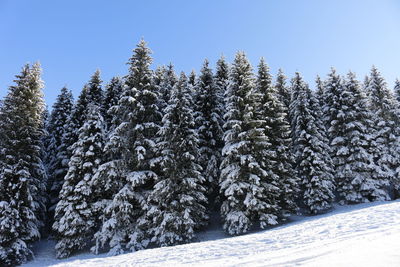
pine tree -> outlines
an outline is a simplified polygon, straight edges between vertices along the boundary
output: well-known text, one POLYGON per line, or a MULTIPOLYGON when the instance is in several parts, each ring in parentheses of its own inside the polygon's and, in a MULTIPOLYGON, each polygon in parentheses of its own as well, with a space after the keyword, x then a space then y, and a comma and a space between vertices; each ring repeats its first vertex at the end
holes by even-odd
POLYGON ((397 78, 395 82, 394 91, 395 97, 398 103, 400 103, 400 80, 398 79, 397 78))
POLYGON ((388 89, 385 81, 375 66, 373 66, 369 77, 368 87, 370 108, 374 115, 375 134, 374 135, 373 140, 375 163, 378 167, 377 171, 374 172, 374 177, 377 187, 374 196, 372 196, 372 200, 389 200, 388 190, 389 184, 397 180, 396 173, 396 169, 400 164, 400 160, 398 152, 399 138, 396 122, 397 118, 396 111, 397 110, 396 105, 395 98, 391 91, 388 89))
MULTIPOLYGON (((50 200, 50 205, 49 210, 50 214, 54 211, 59 200, 59 193, 60 191, 69 167, 68 164, 70 159, 72 155, 72 147, 75 142, 78 138, 77 133, 79 129, 76 125, 72 119, 73 115, 75 112, 75 108, 79 100, 73 106, 71 112, 68 117, 63 134, 61 140, 61 144, 57 148, 56 158, 59 163, 55 172, 57 173, 57 177, 52 177, 49 181, 48 185, 50 200)), ((53 218, 50 219, 53 220, 53 218)))
POLYGON ((207 190, 210 203, 212 206, 216 195, 219 176, 219 167, 221 160, 221 154, 223 143, 222 137, 223 133, 222 126, 222 107, 219 98, 218 91, 216 88, 212 71, 209 66, 208 60, 205 60, 198 79, 195 85, 195 122, 199 137, 199 163, 203 169, 202 173, 206 181, 205 186, 207 190))
POLYGON ((113 119, 115 115, 111 109, 113 107, 117 105, 119 100, 120 99, 124 84, 123 79, 119 77, 113 77, 107 85, 106 84, 105 90, 105 94, 103 104, 104 115, 104 119, 107 131, 111 131, 113 127, 112 128, 113 123, 113 119))
POLYGON ((78 251, 89 246, 96 227, 97 217, 97 213, 93 206, 96 200, 93 185, 93 177, 102 161, 102 152, 104 144, 104 124, 99 107, 95 105, 89 104, 86 122, 78 131, 79 139, 72 147, 73 153, 69 163, 69 168, 60 192, 60 200, 57 205, 55 212, 55 220, 53 227, 58 241, 56 245, 56 254, 57 258, 65 258, 78 251))
POLYGON ((372 174, 375 170, 375 166, 369 137, 372 133, 372 114, 368 111, 367 99, 353 73, 349 72, 339 95, 338 102, 340 108, 338 113, 331 123, 331 129, 336 135, 332 140, 330 146, 333 152, 333 162, 335 166, 335 170, 337 183, 337 189, 341 203, 353 203, 368 202, 371 197, 378 186, 372 178, 372 174))
MULTIPOLYGON (((102 108, 103 100, 103 96, 102 81, 100 77, 100 70, 97 69, 89 81, 86 85, 87 91, 86 97, 88 98, 86 100, 89 106, 90 104, 95 105, 100 106, 100 110, 102 108)), ((85 114, 89 114, 88 110, 89 110, 88 106, 85 111, 86 111, 85 114)))
POLYGON ((42 92, 43 84, 40 77, 41 73, 41 66, 37 63, 32 66, 27 65, 23 67, 21 74, 16 76, 15 85, 11 86, 8 94, 5 98, 0 116, 1 147, 0 162, 0 216, 1 220, 0 227, 0 266, 13 266, 24 262, 33 256, 29 244, 40 237, 39 228, 42 224, 39 220, 44 211, 44 192, 45 174, 41 160, 41 141, 44 135, 43 120, 44 103, 42 92))
POLYGON ((48 184, 48 190, 50 199, 49 204, 50 217, 53 217, 53 213, 58 200, 59 191, 63 183, 65 174, 63 163, 63 158, 57 155, 60 147, 62 146, 62 140, 63 136, 67 130, 68 121, 72 111, 73 105, 73 99, 72 92, 65 87, 63 87, 53 106, 48 125, 47 130, 49 134, 50 143, 48 145, 47 151, 49 159, 48 162, 48 171, 49 175, 48 184))
POLYGON ((259 104, 257 100, 261 97, 256 92, 252 68, 244 53, 238 52, 230 72, 230 83, 228 89, 227 111, 225 115, 224 136, 225 145, 223 151, 224 158, 221 165, 220 186, 220 192, 223 198, 221 209, 221 214, 226 232, 232 235, 242 234, 248 232, 254 221, 259 220, 262 227, 277 224, 279 205, 278 201, 274 203, 268 202, 273 196, 266 198, 266 194, 273 194, 276 199, 280 197, 279 184, 273 182, 275 177, 265 167, 272 163, 267 160, 272 147, 265 135, 265 122, 259 113, 259 104))
POLYGON ((323 82, 319 75, 318 74, 315 82, 316 82, 317 89, 315 93, 316 101, 317 99, 320 109, 321 113, 323 110, 323 109, 325 102, 325 95, 324 80, 323 82))
POLYGON ((42 114, 43 127, 44 131, 41 142, 42 146, 41 151, 42 152, 41 157, 46 173, 47 181, 49 180, 49 168, 50 162, 53 157, 55 149, 53 145, 54 141, 49 132, 50 114, 47 105, 45 105, 44 110, 42 114))
POLYGON ((229 67, 225 60, 225 59, 222 55, 221 58, 217 61, 216 66, 216 70, 214 80, 217 93, 220 104, 221 105, 223 114, 225 114, 226 105, 225 100, 225 99, 227 95, 227 91, 229 80, 229 67))
POLYGON ((154 72, 152 76, 152 84, 154 88, 158 95, 158 102, 157 104, 160 112, 163 112, 167 103, 165 98, 164 100, 164 92, 165 80, 167 76, 166 74, 167 70, 165 66, 158 66, 154 72))
POLYGON ((331 124, 335 119, 340 112, 339 97, 340 93, 342 89, 342 81, 340 77, 336 72, 335 68, 332 68, 325 83, 324 89, 324 101, 322 109, 323 113, 323 120, 325 124, 328 134, 329 142, 338 135, 334 132, 334 128, 331 129, 331 124))
POLYGON ((370 99, 370 105, 373 110, 378 112, 380 117, 386 120, 390 123, 393 119, 393 107, 395 106, 394 101, 394 97, 391 91, 387 87, 387 85, 384 79, 381 75, 377 68, 374 65, 371 70, 368 86, 369 91, 371 92, 370 99))
POLYGON ((149 202, 148 210, 146 216, 148 218, 146 224, 150 224, 149 231, 151 241, 160 246, 165 246, 189 242, 195 237, 195 230, 207 224, 208 218, 206 211, 207 200, 205 196, 204 179, 201 173, 201 167, 197 162, 199 156, 198 147, 198 137, 195 127, 193 112, 193 101, 189 90, 189 86, 185 74, 181 73, 180 79, 173 89, 169 105, 166 109, 166 113, 163 119, 163 125, 160 131, 161 137, 162 161, 162 175, 157 179, 153 190, 148 198, 149 202))
POLYGON ((278 72, 276 79, 275 88, 276 92, 277 90, 279 100, 285 105, 287 111, 289 108, 291 100, 291 96, 290 87, 286 85, 286 81, 287 79, 282 69, 279 69, 278 72))
POLYGON ((88 104, 96 105, 102 108, 103 100, 103 91, 101 85, 102 82, 100 78, 100 71, 96 70, 89 81, 84 87, 73 109, 70 119, 69 123, 69 127, 71 130, 70 136, 72 144, 76 142, 78 138, 77 130, 81 128, 86 120, 86 116, 88 113, 88 104))
POLYGON ((133 56, 129 59, 129 74, 126 80, 126 86, 116 108, 120 123, 110 136, 110 143, 106 145, 106 149, 114 151, 115 157, 100 168, 95 184, 106 185, 115 189, 110 200, 101 202, 106 204, 102 217, 103 221, 101 229, 95 234, 96 244, 93 249, 97 254, 101 249, 110 248, 110 254, 118 254, 127 249, 139 249, 147 246, 145 234, 138 226, 145 211, 147 196, 158 176, 156 172, 157 146, 157 135, 161 118, 157 100, 158 95, 151 83, 152 79, 152 72, 150 68, 152 61, 151 52, 146 43, 142 40, 134 50, 133 56), (114 185, 104 181, 111 178, 115 178, 114 185))
POLYGON ((367 97, 368 101, 370 99, 371 95, 370 89, 369 86, 370 82, 370 78, 367 74, 364 78, 362 89, 365 93, 367 97))
MULTIPOLYGON (((62 138, 61 143, 58 147, 57 159, 61 163, 57 169, 57 176, 61 180, 53 180, 53 184, 51 186, 51 196, 58 196, 63 182, 62 179, 67 173, 69 167, 68 163, 72 155, 72 147, 74 143, 78 141, 79 138, 78 131, 83 125, 86 120, 86 116, 88 113, 88 105, 95 105, 102 108, 103 100, 103 92, 101 86, 100 71, 96 70, 87 84, 83 88, 76 102, 73 107, 65 127, 62 138)), ((53 208, 54 208, 59 199, 53 198, 53 208)))
MULTIPOLYGON (((193 100, 194 99, 198 96, 195 95, 197 94, 196 89, 197 83, 198 81, 196 73, 194 70, 192 70, 188 77, 188 83, 189 91, 192 96, 193 100)), ((196 108, 194 108, 194 112, 197 113, 196 108)), ((196 100, 193 101, 196 102, 196 100)))
POLYGON ((48 237, 51 232, 49 230, 51 227, 51 222, 54 216, 53 215, 49 215, 50 211, 49 207, 51 206, 51 198, 49 194, 50 193, 49 188, 51 176, 50 173, 51 172, 50 167, 52 161, 53 161, 56 154, 56 150, 54 138, 49 132, 50 117, 51 117, 47 106, 46 104, 42 116, 44 133, 42 137, 41 144, 41 159, 45 173, 46 177, 45 186, 44 184, 45 189, 44 193, 45 195, 46 211, 43 215, 43 226, 41 230, 41 237, 48 237))
POLYGON ((152 85, 157 88, 157 91, 161 91, 160 87, 163 82, 165 76, 166 68, 166 67, 162 65, 163 66, 158 66, 154 72, 153 76, 152 77, 152 85))
MULTIPOLYGON (((222 115, 221 120, 222 134, 221 138, 222 142, 222 149, 224 147, 223 132, 224 134, 223 125, 225 124, 225 120, 224 116, 226 112, 227 103, 226 102, 228 92, 229 76, 229 65, 225 60, 224 56, 221 56, 216 63, 216 69, 214 78, 215 88, 216 92, 217 90, 218 101, 221 108, 221 113, 222 115)), ((214 207, 219 210, 221 200, 219 192, 214 201, 214 207)), ((222 150, 221 151, 221 163, 222 161, 222 150)), ((219 177, 217 182, 219 183, 219 177)))
POLYGON ((326 138, 323 131, 324 127, 318 126, 322 124, 320 118, 321 114, 318 111, 318 104, 311 91, 302 79, 298 72, 292 80, 292 88, 293 96, 291 104, 292 114, 292 127, 295 132, 293 140, 293 153, 295 157, 295 168, 297 175, 300 179, 302 195, 301 199, 304 206, 310 214, 317 214, 330 208, 334 198, 333 191, 333 179, 329 149, 326 138))
MULTIPOLYGON (((262 118, 265 122, 265 134, 271 144, 271 149, 268 153, 269 160, 273 164, 265 167, 272 174, 270 184, 279 184, 280 192, 279 200, 280 200, 279 206, 284 212, 289 214, 296 211, 296 206, 295 202, 297 190, 297 180, 294 174, 293 167, 293 160, 290 151, 292 141, 290 135, 290 124, 288 120, 286 105, 282 102, 285 98, 278 96, 283 96, 277 92, 276 88, 272 84, 272 78, 269 72, 269 68, 262 57, 258 67, 257 89, 261 96, 261 103, 260 110, 262 118)), ((286 95, 285 97, 289 97, 289 90, 285 89, 284 81, 281 73, 280 77, 278 76, 280 86, 278 88, 285 91, 286 95)), ((268 192, 266 197, 272 197, 269 201, 273 203, 277 202, 273 192, 268 192)), ((277 215, 281 215, 279 212, 277 215)))
POLYGON ((192 70, 188 78, 188 84, 194 88, 196 86, 196 82, 197 78, 195 70, 192 70))
POLYGON ((166 68, 164 72, 164 76, 160 83, 159 88, 157 91, 159 94, 159 98, 160 98, 158 103, 159 109, 162 113, 163 114, 165 114, 165 109, 168 105, 171 93, 174 86, 177 82, 178 79, 176 75, 174 69, 174 67, 171 62, 166 68))

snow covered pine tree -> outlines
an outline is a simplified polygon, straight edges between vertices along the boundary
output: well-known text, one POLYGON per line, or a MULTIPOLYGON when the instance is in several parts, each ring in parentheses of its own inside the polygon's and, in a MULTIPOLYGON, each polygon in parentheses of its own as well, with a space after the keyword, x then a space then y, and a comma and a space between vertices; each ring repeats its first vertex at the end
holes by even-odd
POLYGON ((72 156, 72 146, 79 138, 78 131, 83 125, 86 120, 86 116, 88 113, 88 106, 89 104, 101 107, 103 94, 101 86, 100 71, 96 70, 89 81, 84 87, 80 95, 71 112, 64 130, 60 146, 59 146, 56 158, 61 163, 56 170, 57 175, 52 177, 52 184, 48 185, 50 189, 49 195, 52 196, 50 211, 54 209, 58 201, 58 196, 64 181, 64 178, 69 168, 68 162, 72 156))
POLYGON ((41 142, 44 132, 43 118, 44 104, 42 92, 43 84, 40 77, 41 73, 41 66, 37 63, 32 66, 24 65, 21 74, 16 76, 15 85, 10 87, 8 95, 5 97, 2 109, 0 113, 0 134, 1 138, 0 173, 0 266, 13 266, 23 263, 33 256, 30 245, 34 241, 40 238, 39 227, 44 224, 38 220, 44 211, 45 173, 41 159, 41 142))
POLYGON ((222 152, 224 158, 221 165, 220 190, 223 200, 221 208, 221 214, 226 232, 232 235, 247 233, 255 220, 259 220, 262 226, 267 225, 273 225, 278 223, 279 205, 278 201, 272 203, 265 195, 273 193, 276 199, 280 196, 279 184, 273 184, 274 178, 266 167, 271 163, 266 161, 271 149, 271 144, 265 133, 265 123, 259 111, 259 102, 260 95, 256 93, 254 77, 251 66, 243 52, 238 52, 230 71, 230 80, 225 118, 226 122, 224 126, 224 137, 225 145, 222 152))
POLYGON ((371 201, 376 201, 389 200, 389 186, 394 183, 398 179, 396 170, 400 164, 400 151, 399 147, 400 143, 399 136, 399 128, 396 104, 394 94, 387 88, 387 84, 379 72, 376 67, 372 66, 367 89, 369 93, 369 108, 372 112, 374 116, 375 133, 373 137, 374 155, 375 163, 377 167, 375 172, 373 174, 376 188, 370 198, 371 201))
POLYGON ((120 100, 115 108, 120 123, 110 135, 110 142, 106 146, 106 150, 112 150, 115 157, 101 166, 96 177, 96 183, 103 184, 111 184, 107 187, 113 187, 111 199, 103 201, 106 205, 102 216, 103 222, 101 228, 95 235, 96 243, 92 250, 97 253, 103 249, 109 249, 112 255, 123 253, 127 249, 135 250, 147 246, 146 230, 139 227, 143 215, 147 204, 147 196, 158 176, 155 170, 155 163, 157 155, 156 145, 158 141, 157 134, 161 120, 161 113, 158 105, 158 95, 151 83, 152 79, 152 73, 150 66, 152 61, 151 52, 145 41, 141 40, 135 49, 129 63, 130 67, 125 86, 120 100), (109 179, 115 179, 112 181, 104 181, 109 179))
POLYGON ((292 113, 291 117, 292 121, 293 137, 293 152, 295 159, 295 169, 301 185, 301 198, 303 205, 310 214, 317 214, 323 212, 329 209, 334 199, 333 193, 334 189, 331 158, 330 159, 328 143, 322 124, 318 103, 308 87, 302 79, 299 73, 296 73, 292 81, 292 93, 291 109, 292 113))
POLYGON ((206 209, 207 201, 203 184, 205 180, 201 173, 201 167, 198 163, 199 154, 198 147, 198 137, 195 127, 193 112, 193 102, 192 97, 189 91, 189 86, 185 74, 181 73, 180 79, 174 86, 169 104, 166 109, 166 113, 163 118, 163 125, 160 131, 161 139, 161 157, 162 175, 159 176, 153 190, 148 198, 149 204, 148 210, 146 215, 147 219, 146 224, 150 225, 149 231, 151 242, 161 246, 165 246, 189 242, 193 239, 195 230, 207 224, 208 220, 206 209))
POLYGON ((324 100, 325 94, 325 87, 324 80, 323 82, 319 75, 317 75, 316 82, 315 80, 317 88, 314 94, 318 102, 320 108, 321 115, 323 115, 323 109, 325 102, 325 98, 324 100))
POLYGON ((332 117, 331 128, 331 134, 334 134, 330 147, 334 151, 332 159, 335 167, 335 173, 337 184, 337 190, 339 194, 339 198, 342 203, 355 203, 368 202, 374 194, 377 186, 372 178, 372 174, 376 169, 373 156, 373 151, 371 146, 370 137, 373 133, 372 123, 372 114, 368 109, 366 96, 362 90, 354 74, 350 71, 339 92, 338 102, 339 112, 332 117))
POLYGON ((291 90, 290 86, 287 86, 286 83, 287 78, 286 77, 282 69, 279 69, 278 72, 276 79, 275 85, 275 89, 277 92, 280 100, 285 106, 288 114, 288 112, 291 100, 291 90))
POLYGON ((72 92, 65 87, 63 87, 54 104, 51 113, 47 130, 49 134, 50 143, 47 148, 47 156, 49 160, 48 165, 48 172, 49 178, 47 182, 49 197, 48 221, 52 222, 54 217, 54 210, 58 200, 59 189, 61 188, 65 174, 63 162, 64 158, 59 156, 59 149, 63 144, 63 137, 67 130, 69 117, 70 118, 73 106, 73 99, 72 92))
POLYGON ((394 89, 394 94, 396 99, 399 104, 400 102, 400 80, 398 79, 396 79, 394 89))
POLYGON ((94 232, 96 229, 96 224, 98 215, 93 205, 97 201, 93 186, 93 177, 102 161, 102 154, 104 143, 104 124, 99 107, 95 105, 89 104, 88 109, 88 114, 85 115, 86 120, 82 127, 78 130, 79 139, 72 147, 73 151, 72 156, 69 162, 69 168, 60 192, 60 200, 57 205, 55 212, 55 220, 53 227, 58 241, 56 247, 56 254, 57 258, 66 258, 71 254, 89 246, 92 242, 94 232))
POLYGON ((117 106, 119 100, 121 96, 124 84, 123 79, 119 77, 113 77, 110 82, 106 85, 104 94, 105 94, 103 102, 103 107, 105 126, 106 124, 106 130, 109 132, 113 130, 113 119, 115 114, 111 110, 112 107, 117 106))
POLYGON ((226 98, 229 80, 229 67, 223 56, 221 56, 221 58, 217 61, 216 65, 216 69, 214 78, 215 86, 216 88, 219 101, 222 108, 222 114, 225 114, 226 110, 226 98))
POLYGON ((219 99, 219 94, 214 82, 212 71, 209 66, 208 60, 205 60, 198 79, 195 85, 194 95, 196 112, 195 113, 196 126, 199 137, 199 151, 200 155, 199 162, 203 169, 202 173, 207 182, 204 185, 207 190, 210 205, 212 206, 217 193, 219 174, 219 167, 221 160, 221 152, 223 144, 222 137, 223 133, 222 126, 222 110, 223 108, 219 99))
POLYGON ((165 114, 165 110, 168 104, 172 90, 178 79, 176 75, 174 69, 174 67, 171 62, 166 68, 164 71, 164 76, 160 82, 159 87, 155 90, 158 92, 159 96, 158 107, 159 105, 159 110, 163 115, 165 114))
POLYGON ((278 201, 279 209, 277 209, 275 215, 284 219, 283 215, 288 215, 297 211, 296 198, 298 189, 298 182, 293 169, 293 158, 290 151, 292 142, 291 138, 290 125, 288 119, 286 106, 281 99, 286 100, 284 97, 290 97, 286 94, 290 91, 284 87, 284 80, 281 73, 279 79, 279 87, 285 95, 282 99, 272 84, 272 78, 269 72, 269 68, 262 57, 258 67, 257 86, 257 90, 260 95, 260 109, 261 117, 265 122, 265 134, 271 144, 270 151, 267 152, 268 164, 264 167, 270 174, 268 184, 279 187, 279 196, 277 200, 276 189, 271 186, 266 189, 265 197, 272 206, 278 201))

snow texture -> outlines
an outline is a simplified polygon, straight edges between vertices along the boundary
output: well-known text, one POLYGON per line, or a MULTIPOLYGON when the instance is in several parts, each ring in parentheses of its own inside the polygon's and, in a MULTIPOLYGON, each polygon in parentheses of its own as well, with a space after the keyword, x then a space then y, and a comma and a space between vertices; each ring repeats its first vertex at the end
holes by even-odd
POLYGON ((206 232, 199 235, 200 240, 221 239, 183 245, 144 250, 112 257, 105 257, 86 254, 81 254, 62 261, 54 259, 53 243, 49 241, 41 241, 35 251, 36 259, 22 266, 28 267, 63 266, 178 266, 186 265, 197 266, 299 266, 384 266, 388 267, 400 265, 400 228, 397 224, 400 220, 400 201, 393 202, 380 202, 347 206, 336 206, 334 212, 328 214, 309 217, 292 217, 293 222, 268 230, 237 237, 223 238, 224 234, 220 231, 206 232))

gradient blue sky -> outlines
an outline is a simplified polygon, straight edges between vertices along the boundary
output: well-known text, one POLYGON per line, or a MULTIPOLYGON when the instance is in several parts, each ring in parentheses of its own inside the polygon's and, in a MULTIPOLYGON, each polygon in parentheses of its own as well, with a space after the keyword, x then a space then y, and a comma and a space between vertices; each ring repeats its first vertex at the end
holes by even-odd
POLYGON ((177 71, 199 70, 204 58, 208 58, 213 64, 223 53, 230 62, 237 50, 244 50, 255 67, 261 56, 265 57, 274 74, 281 66, 289 77, 296 71, 300 71, 308 82, 313 82, 317 74, 325 76, 333 65, 342 75, 351 69, 362 79, 374 63, 386 78, 391 88, 396 77, 400 77, 400 0, 340 0, 332 1, 310 0, 214 0, 194 1, 184 0, 130 1, 116 0, 112 1, 90 0, 0 0, 0 97, 4 96, 22 65, 28 62, 40 61, 44 70, 43 77, 46 86, 44 90, 47 103, 51 105, 62 86, 67 85, 76 95, 98 67, 102 72, 102 78, 106 83, 113 75, 124 75, 127 71, 126 63, 133 49, 142 36, 154 52, 154 66, 174 62, 177 71))

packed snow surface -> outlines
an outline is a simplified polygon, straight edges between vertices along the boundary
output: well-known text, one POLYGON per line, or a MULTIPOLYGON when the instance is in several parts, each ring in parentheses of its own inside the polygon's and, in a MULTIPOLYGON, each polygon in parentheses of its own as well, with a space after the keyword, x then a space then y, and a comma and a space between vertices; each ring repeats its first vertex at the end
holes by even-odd
POLYGON ((400 266, 400 201, 346 206, 336 206, 334 211, 328 214, 310 217, 294 217, 294 221, 284 225, 267 230, 241 236, 228 238, 219 230, 204 232, 199 235, 200 240, 209 240, 200 242, 177 246, 151 249, 110 257, 104 254, 96 256, 88 253, 75 256, 65 260, 54 260, 53 242, 47 241, 41 242, 36 249, 37 256, 35 260, 23 266, 96 266, 180 266, 184 265, 221 266, 299 266, 380 266, 400 266))

